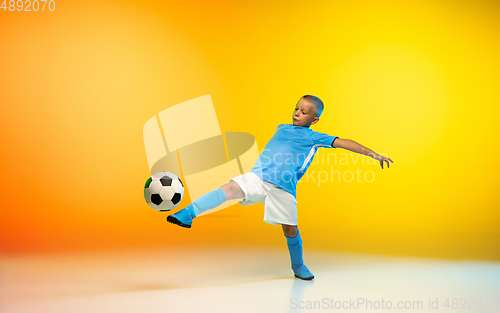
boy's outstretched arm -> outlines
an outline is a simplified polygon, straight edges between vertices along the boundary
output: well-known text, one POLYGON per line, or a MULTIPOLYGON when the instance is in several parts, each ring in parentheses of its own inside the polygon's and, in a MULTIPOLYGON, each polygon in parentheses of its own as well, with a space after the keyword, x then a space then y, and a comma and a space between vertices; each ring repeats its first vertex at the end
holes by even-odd
POLYGON ((370 156, 375 159, 379 160, 380 164, 383 170, 383 161, 387 162, 387 166, 389 169, 389 161, 393 163, 391 159, 383 156, 376 153, 372 150, 352 140, 348 139, 343 139, 337 138, 332 142, 332 147, 337 148, 342 148, 354 152, 370 156))

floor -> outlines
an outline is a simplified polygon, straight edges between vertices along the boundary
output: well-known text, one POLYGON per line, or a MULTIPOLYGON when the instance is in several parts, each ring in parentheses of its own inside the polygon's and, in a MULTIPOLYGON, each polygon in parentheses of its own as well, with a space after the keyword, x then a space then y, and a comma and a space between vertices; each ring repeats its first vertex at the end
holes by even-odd
POLYGON ((0 257, 0 312, 170 312, 319 312, 336 311, 351 312, 388 310, 403 310, 407 312, 500 312, 500 262, 398 257, 350 253, 307 250, 304 256, 307 265, 316 277, 313 281, 303 281, 293 277, 286 248, 200 245, 180 248, 148 249, 15 257, 0 257))

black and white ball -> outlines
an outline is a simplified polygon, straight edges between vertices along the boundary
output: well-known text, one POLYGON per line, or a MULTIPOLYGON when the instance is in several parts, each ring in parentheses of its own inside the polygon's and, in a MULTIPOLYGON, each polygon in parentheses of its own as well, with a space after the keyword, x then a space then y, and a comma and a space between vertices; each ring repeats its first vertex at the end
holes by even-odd
POLYGON ((182 182, 177 175, 170 172, 159 172, 152 175, 147 181, 145 185, 144 192, 145 199, 149 206, 158 211, 169 211, 177 206, 182 200, 184 193, 184 187, 182 182))

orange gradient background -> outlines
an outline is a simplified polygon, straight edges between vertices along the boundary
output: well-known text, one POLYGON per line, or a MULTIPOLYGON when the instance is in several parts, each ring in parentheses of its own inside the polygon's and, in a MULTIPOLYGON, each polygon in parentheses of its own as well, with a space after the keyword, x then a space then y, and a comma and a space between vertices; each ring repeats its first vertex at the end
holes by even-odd
MULTIPOLYGON (((311 129, 358 142, 395 160, 389 170, 368 162, 368 157, 332 164, 333 154, 350 153, 340 149, 319 149, 309 171, 317 175, 322 171, 373 171, 375 179, 372 183, 355 181, 299 182, 298 191, 299 224, 305 248, 402 255, 500 260, 498 173, 499 100, 500 8, 496 1, 421 1, 417 2, 385 1, 235 2, 227 1, 58 1, 54 12, 0 12, 0 129, 2 141, 0 191, 1 199, 0 246, 2 254, 47 253, 142 247, 166 248, 191 243, 285 246, 286 242, 280 227, 263 223, 263 205, 234 206, 195 220, 192 229, 185 229, 166 223, 167 213, 158 213, 146 205, 142 189, 149 174, 141 127, 151 117, 172 105, 210 93, 222 131, 251 132, 262 150, 280 123, 290 123, 293 107, 302 95, 311 94, 321 98, 326 106, 320 121, 311 129)), ((191 202, 188 189, 179 209, 191 202)))

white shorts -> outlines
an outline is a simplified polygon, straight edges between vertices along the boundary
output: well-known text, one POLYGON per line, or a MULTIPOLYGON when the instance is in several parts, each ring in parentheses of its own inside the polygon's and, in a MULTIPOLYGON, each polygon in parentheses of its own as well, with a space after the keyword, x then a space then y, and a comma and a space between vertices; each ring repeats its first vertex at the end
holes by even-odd
POLYGON ((264 221, 270 224, 277 225, 282 224, 293 225, 297 225, 297 213, 296 206, 297 202, 294 196, 280 187, 261 179, 254 172, 249 172, 235 177, 230 180, 237 182, 245 194, 245 199, 238 199, 238 202, 243 205, 248 205, 258 203, 263 203, 265 207, 264 216, 264 221))

